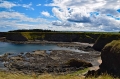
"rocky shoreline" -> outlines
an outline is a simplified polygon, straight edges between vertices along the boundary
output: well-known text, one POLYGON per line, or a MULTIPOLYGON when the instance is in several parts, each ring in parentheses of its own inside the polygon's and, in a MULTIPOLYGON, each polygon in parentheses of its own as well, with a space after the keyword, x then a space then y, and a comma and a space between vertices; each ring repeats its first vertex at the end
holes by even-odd
MULTIPOLYGON (((4 55, 0 57, 0 59, 3 63, 4 62, 6 63, 4 64, 7 69, 7 70, 14 71, 20 71, 27 74, 28 73, 36 72, 39 73, 45 73, 43 72, 51 73, 55 72, 56 73, 64 73, 73 72, 79 70, 96 65, 95 61, 97 61, 97 58, 100 57, 100 52, 94 50, 90 45, 90 44, 79 43, 71 42, 73 43, 66 42, 62 43, 64 42, 45 42, 45 43, 53 44, 57 44, 58 46, 67 47, 75 48, 81 50, 88 52, 89 53, 82 53, 82 52, 80 53, 67 50, 50 50, 50 53, 49 53, 44 50, 36 50, 30 53, 31 52, 23 53, 19 53, 18 55, 10 54, 4 54, 4 55), (76 61, 77 63, 78 66, 75 65, 75 66, 68 64, 66 64, 72 60, 75 60, 74 65, 76 61)), ((30 43, 39 44, 43 44, 44 42, 16 42, 17 43, 32 44, 30 43)), ((14 43, 15 43, 15 42, 11 42, 14 43)))

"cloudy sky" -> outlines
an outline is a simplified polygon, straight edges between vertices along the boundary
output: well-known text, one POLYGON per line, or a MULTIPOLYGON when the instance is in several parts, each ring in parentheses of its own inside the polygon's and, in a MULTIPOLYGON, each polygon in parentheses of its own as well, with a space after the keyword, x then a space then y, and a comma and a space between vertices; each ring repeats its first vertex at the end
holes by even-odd
POLYGON ((120 31, 120 0, 0 0, 0 31, 6 31, 18 29, 47 29, 63 31, 120 31))

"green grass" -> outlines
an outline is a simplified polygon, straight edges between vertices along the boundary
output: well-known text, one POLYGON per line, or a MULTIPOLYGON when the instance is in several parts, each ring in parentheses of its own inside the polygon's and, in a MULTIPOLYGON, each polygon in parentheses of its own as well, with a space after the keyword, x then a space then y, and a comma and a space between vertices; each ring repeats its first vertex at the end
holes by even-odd
POLYGON ((120 53, 120 40, 113 40, 113 41, 109 43, 106 45, 105 44, 105 48, 108 47, 110 48, 110 52, 115 53, 120 53))
POLYGON ((120 79, 118 78, 114 78, 111 76, 106 74, 98 77, 93 77, 95 76, 86 78, 82 77, 84 76, 78 75, 57 75, 47 74, 37 75, 33 73, 32 75, 19 74, 15 73, 11 74, 13 73, 4 72, 0 72, 0 79, 120 79))
POLYGON ((73 73, 67 75, 73 75, 73 76, 86 73, 89 69, 90 68, 85 68, 85 69, 77 71, 73 73))

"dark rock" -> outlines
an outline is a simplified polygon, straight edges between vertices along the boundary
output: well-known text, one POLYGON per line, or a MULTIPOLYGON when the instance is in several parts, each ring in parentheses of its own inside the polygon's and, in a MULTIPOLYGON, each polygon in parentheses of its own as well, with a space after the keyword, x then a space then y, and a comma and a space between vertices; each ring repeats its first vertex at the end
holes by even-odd
POLYGON ((52 50, 50 54, 47 54, 46 51, 38 50, 36 51, 35 51, 31 53, 27 52, 29 53, 23 54, 17 54, 19 55, 15 56, 14 55, 9 57, 9 61, 8 59, 4 66, 11 70, 18 70, 26 73, 27 71, 32 72, 32 71, 35 72, 41 73, 45 72, 49 73, 53 72, 60 73, 65 72, 63 73, 71 72, 79 70, 81 70, 87 67, 91 67, 92 65, 92 64, 88 62, 89 57, 90 57, 88 53, 79 53, 66 50, 52 50), (82 54, 82 58, 81 56, 82 54))
POLYGON ((82 60, 71 59, 65 64, 71 67, 78 67, 76 68, 81 67, 92 67, 92 64, 82 60))
POLYGON ((94 49, 98 51, 101 51, 104 47, 104 46, 114 40, 118 40, 120 37, 119 35, 111 34, 103 34, 101 35, 100 35, 93 46, 94 49))
POLYGON ((105 46, 102 51, 101 54, 101 56, 102 62, 100 66, 100 70, 103 72, 107 72, 109 74, 116 75, 120 76, 120 62, 119 64, 120 60, 120 40, 115 40, 105 46))
POLYGON ((27 38, 25 37, 20 33, 6 33, 6 38, 7 40, 16 41, 27 41, 27 38))
POLYGON ((91 77, 89 76, 99 77, 97 76, 101 75, 101 71, 99 70, 89 70, 85 75, 85 77, 91 77))

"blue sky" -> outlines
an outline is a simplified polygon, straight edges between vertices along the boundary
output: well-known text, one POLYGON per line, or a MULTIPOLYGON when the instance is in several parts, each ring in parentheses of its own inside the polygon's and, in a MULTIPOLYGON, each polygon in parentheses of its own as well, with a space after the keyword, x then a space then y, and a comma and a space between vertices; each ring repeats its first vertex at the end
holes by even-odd
POLYGON ((64 31, 120 31, 120 0, 0 0, 0 31, 6 31, 20 29, 46 29, 64 31))

